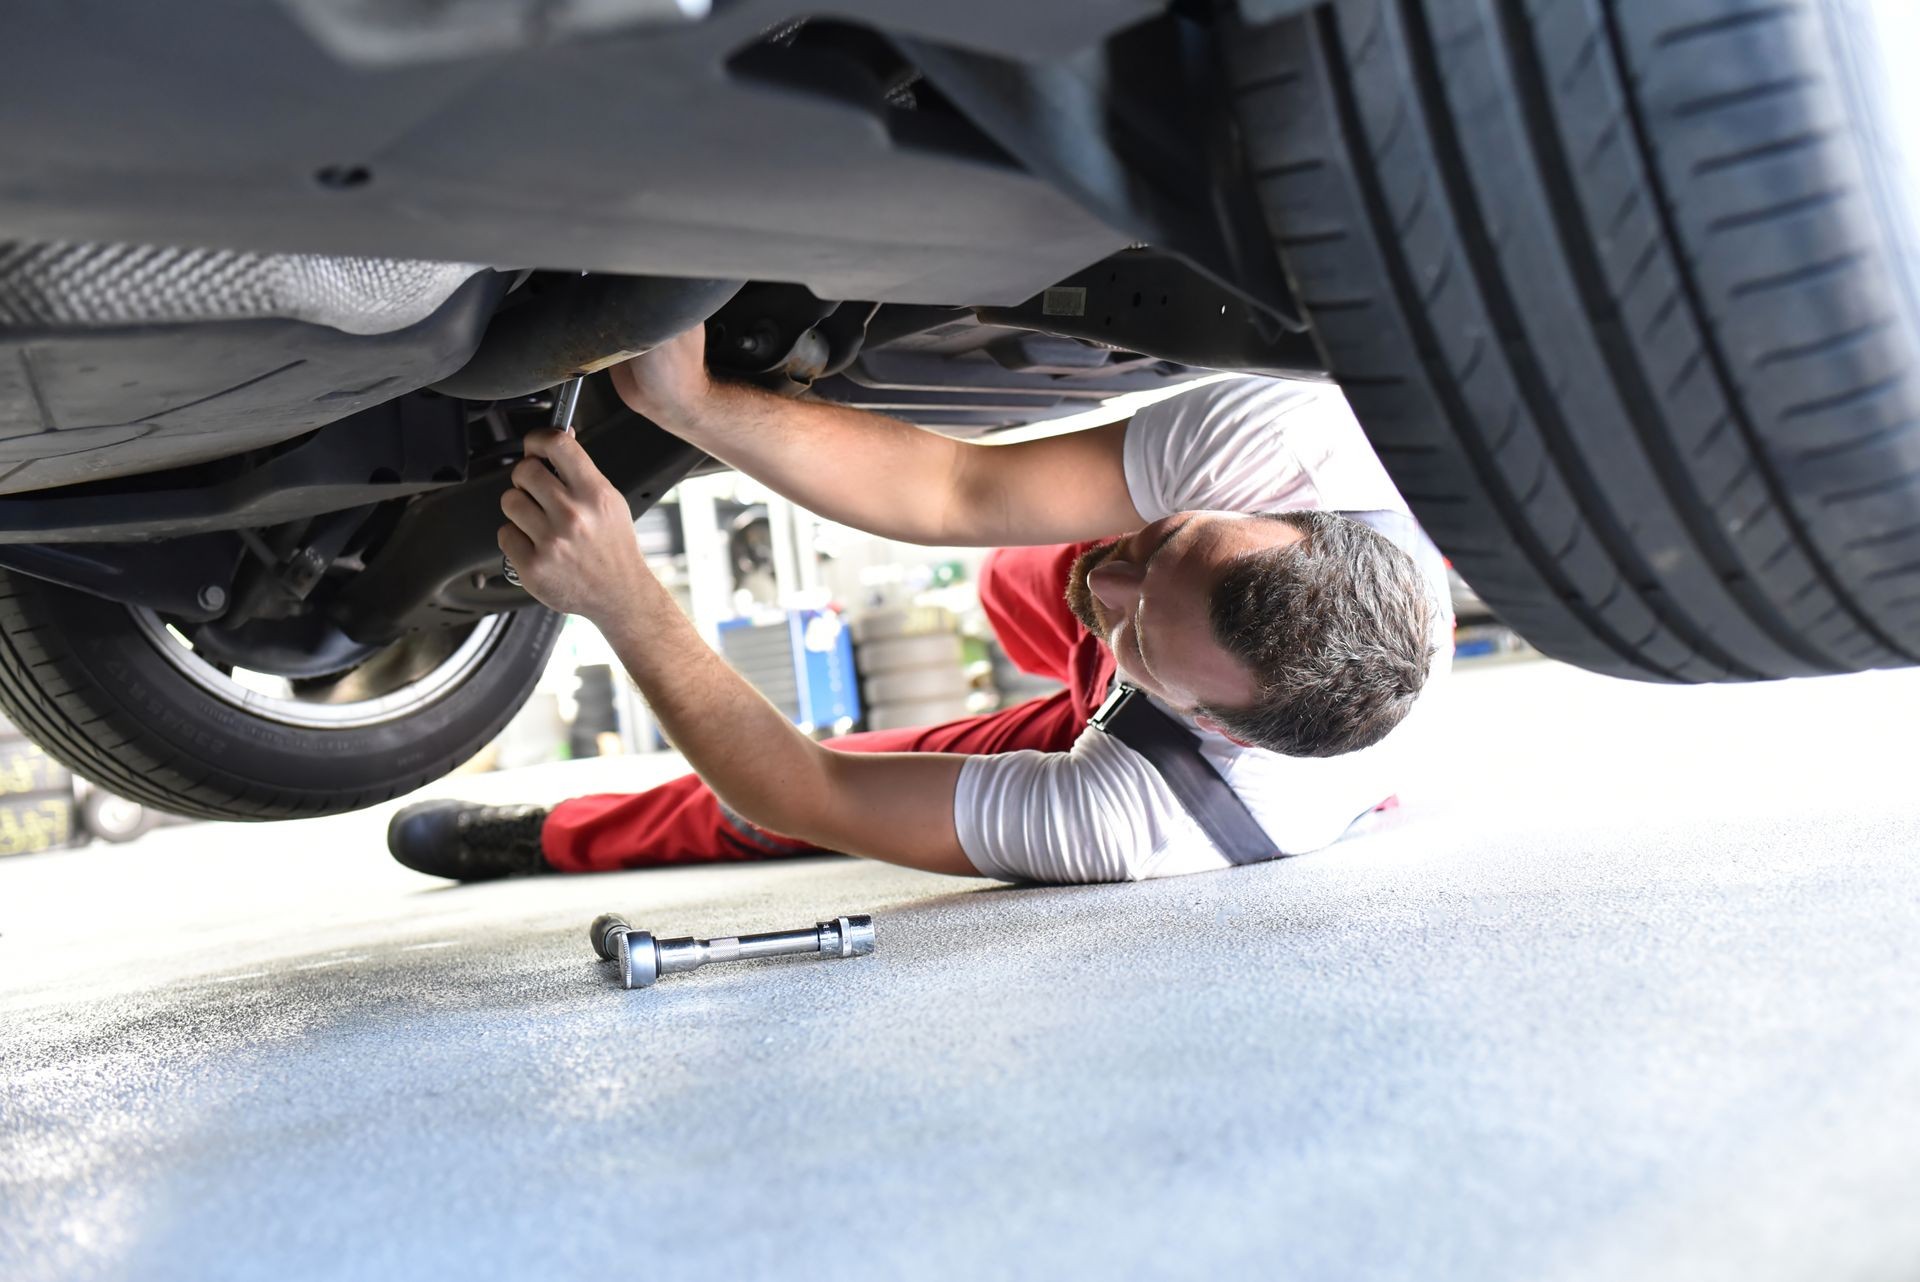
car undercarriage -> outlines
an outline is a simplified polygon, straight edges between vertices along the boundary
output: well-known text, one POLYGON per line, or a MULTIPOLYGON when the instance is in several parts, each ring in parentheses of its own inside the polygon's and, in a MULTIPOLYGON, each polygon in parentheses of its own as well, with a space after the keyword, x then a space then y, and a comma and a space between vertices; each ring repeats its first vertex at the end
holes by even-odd
POLYGON ((1658 681, 1750 680, 1916 662, 1920 643, 1920 308, 1904 115, 1854 56, 1872 24, 1732 2, 1477 7, 1444 0, 1040 5, 857 0, 817 18, 768 1, 365 5, 348 0, 140 6, 101 0, 16 15, 16 64, 0 104, 0 706, 72 767, 141 802, 213 817, 268 818, 369 805, 447 770, 512 715, 553 641, 558 623, 503 575, 494 532, 521 436, 547 421, 555 386, 584 375, 580 439, 638 514, 712 461, 621 406, 601 371, 701 323, 716 372, 973 436, 1226 369, 1339 382, 1415 511, 1491 607, 1545 650, 1597 670, 1658 681))

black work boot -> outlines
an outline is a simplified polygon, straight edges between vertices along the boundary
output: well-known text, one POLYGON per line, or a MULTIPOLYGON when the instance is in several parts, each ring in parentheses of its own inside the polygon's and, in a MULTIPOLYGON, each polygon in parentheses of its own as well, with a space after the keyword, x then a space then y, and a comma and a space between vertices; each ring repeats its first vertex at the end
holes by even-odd
POLYGON ((390 821, 387 838, 390 852, 402 865, 427 874, 467 882, 552 872, 542 853, 541 830, 549 809, 537 806, 488 806, 451 800, 435 800, 412 804, 398 811, 390 821))

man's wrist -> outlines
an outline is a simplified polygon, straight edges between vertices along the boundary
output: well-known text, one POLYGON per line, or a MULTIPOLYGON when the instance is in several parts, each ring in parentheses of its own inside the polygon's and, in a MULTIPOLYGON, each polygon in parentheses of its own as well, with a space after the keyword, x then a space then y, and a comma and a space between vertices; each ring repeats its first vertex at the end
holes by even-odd
POLYGON ((670 596, 641 560, 624 577, 624 590, 614 599, 595 611, 590 620, 606 639, 617 648, 625 641, 639 642, 656 629, 649 625, 649 619, 664 603, 666 608, 677 609, 670 596))

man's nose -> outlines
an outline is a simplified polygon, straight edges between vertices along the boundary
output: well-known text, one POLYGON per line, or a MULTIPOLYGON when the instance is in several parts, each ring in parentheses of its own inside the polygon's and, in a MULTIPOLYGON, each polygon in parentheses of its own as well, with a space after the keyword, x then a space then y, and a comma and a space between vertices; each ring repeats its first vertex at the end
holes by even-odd
POLYGON ((1144 574, 1144 568, 1132 562, 1116 558, 1106 561, 1088 573, 1088 586, 1106 609, 1117 616, 1131 613, 1135 608, 1144 574))

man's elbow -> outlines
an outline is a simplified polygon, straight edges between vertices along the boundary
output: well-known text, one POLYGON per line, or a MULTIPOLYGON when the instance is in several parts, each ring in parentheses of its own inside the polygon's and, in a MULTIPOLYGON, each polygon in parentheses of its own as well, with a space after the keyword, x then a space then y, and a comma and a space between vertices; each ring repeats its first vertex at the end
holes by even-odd
POLYGON ((715 792, 716 798, 729 816, 770 837, 824 849, 837 849, 832 808, 822 787, 801 785, 757 794, 715 792))
POLYGON ((781 839, 824 850, 843 850, 845 845, 844 825, 838 822, 831 807, 821 804, 818 798, 775 798, 733 809, 735 813, 756 829, 781 839))
POLYGON ((1109 871, 1110 875, 1101 879, 1119 884, 1142 881, 1149 877, 1149 861, 1143 853, 1129 850, 1116 856, 1112 861, 1109 871))
POLYGON ((1020 855, 1005 855, 995 863, 1005 872, 991 874, 1007 880, 1015 879, 1042 884, 1066 885, 1116 884, 1144 880, 1151 876, 1151 852, 1138 849, 1131 844, 1112 844, 1101 843, 1072 850, 1030 851, 1020 855))
POLYGON ((989 546, 1004 541, 997 535, 993 512, 1004 500, 1002 489, 988 464, 993 461, 992 447, 948 439, 949 459, 945 483, 922 510, 930 528, 929 543, 936 546, 989 546))

